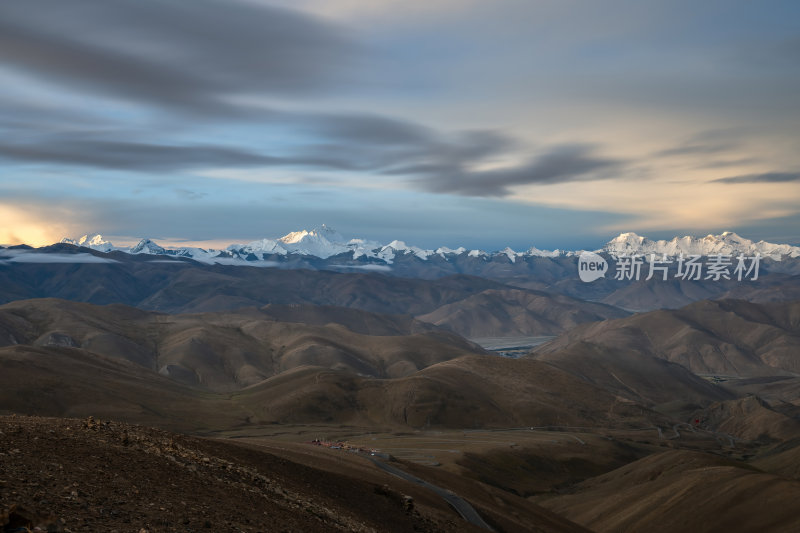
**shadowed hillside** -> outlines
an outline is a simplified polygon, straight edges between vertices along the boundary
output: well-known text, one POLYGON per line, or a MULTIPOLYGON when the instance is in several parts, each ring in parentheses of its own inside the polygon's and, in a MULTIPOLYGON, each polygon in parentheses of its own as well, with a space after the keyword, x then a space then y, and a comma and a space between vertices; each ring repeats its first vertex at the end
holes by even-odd
POLYGON ((793 531, 800 528, 800 516, 796 511, 796 500, 800 495, 800 483, 761 472, 747 465, 702 454, 683 451, 672 451, 653 455, 577 485, 568 495, 536 500, 545 506, 595 531, 602 532, 635 531, 662 532, 688 531, 705 532, 728 532, 793 531))
POLYGON ((733 394, 697 376, 682 366, 629 348, 612 348, 583 341, 568 346, 562 350, 549 353, 534 353, 531 357, 551 364, 569 373, 605 389, 613 391, 621 397, 650 406, 656 406, 673 402, 691 405, 706 405, 710 402, 733 398, 733 394))
POLYGON ((562 295, 529 290, 525 291, 517 289, 490 289, 456 302, 444 305, 433 312, 417 317, 422 320, 446 327, 460 334, 471 338, 536 335, 555 335, 582 323, 626 316, 626 312, 610 306, 582 301, 562 295))
POLYGON ((537 354, 555 353, 580 343, 588 343, 613 350, 630 350, 678 363, 695 373, 747 377, 800 373, 800 301, 758 304, 737 300, 700 301, 677 310, 663 310, 634 315, 623 319, 581 325, 552 341, 535 349, 537 354))
POLYGON ((424 370, 403 378, 380 380, 311 368, 301 368, 277 376, 233 396, 238 404, 253 409, 253 419, 262 423, 294 423, 310 420, 340 423, 408 425, 415 428, 438 427, 463 428, 541 426, 608 426, 633 427, 650 426, 666 418, 631 401, 622 401, 615 395, 545 363, 531 360, 514 360, 488 356, 468 356, 430 366, 424 370))
POLYGON ((383 316, 351 310, 338 313, 333 309, 302 308, 324 325, 277 321, 275 308, 271 307, 264 312, 254 309, 231 313, 184 315, 165 315, 117 305, 103 307, 60 300, 47 299, 16 302, 0 307, 0 345, 58 346, 78 348, 90 352, 123 359, 187 385, 194 385, 214 391, 229 391, 244 387, 299 366, 317 366, 348 371, 361 375, 379 377, 405 376, 429 365, 466 354, 484 353, 482 349, 456 335, 406 317, 383 316), (376 331, 378 335, 355 333, 343 324, 365 331, 376 331))

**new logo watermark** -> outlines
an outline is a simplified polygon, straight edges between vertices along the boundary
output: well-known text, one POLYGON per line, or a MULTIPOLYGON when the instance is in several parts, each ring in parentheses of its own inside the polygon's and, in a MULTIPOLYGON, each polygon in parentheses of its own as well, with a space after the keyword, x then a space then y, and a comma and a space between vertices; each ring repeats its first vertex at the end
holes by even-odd
POLYGON ((591 282, 603 277, 604 277, 608 269, 608 263, 603 257, 593 252, 582 252, 579 257, 578 264, 579 277, 584 282, 591 282))
MULTIPOLYGON (((694 281, 747 280, 753 281, 758 280, 761 256, 757 254, 753 256, 717 254, 705 257, 699 255, 679 256, 671 258, 665 255, 658 259, 655 254, 645 255, 635 254, 615 256, 615 274, 613 279, 620 281, 639 281, 646 271, 645 281, 656 277, 664 281, 671 279, 694 281)), ((607 261, 601 256, 592 252, 582 252, 578 261, 578 275, 583 282, 591 282, 604 277, 609 268, 607 261)))

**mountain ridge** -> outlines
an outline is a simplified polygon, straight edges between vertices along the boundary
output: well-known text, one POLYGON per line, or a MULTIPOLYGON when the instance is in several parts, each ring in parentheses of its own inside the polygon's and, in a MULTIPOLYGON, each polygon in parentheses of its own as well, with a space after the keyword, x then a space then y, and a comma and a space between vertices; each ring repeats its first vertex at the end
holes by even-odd
MULTIPOLYGON (((350 254, 352 260, 370 260, 390 266, 398 256, 411 255, 425 261, 436 255, 444 259, 465 255, 469 257, 489 259, 505 255, 512 264, 520 257, 555 257, 579 255, 584 250, 541 250, 533 246, 522 253, 507 247, 499 251, 489 252, 477 249, 439 247, 435 249, 426 249, 409 245, 397 239, 386 244, 358 238, 346 239, 333 229, 323 224, 313 229, 293 231, 279 238, 266 238, 243 244, 232 244, 223 249, 208 249, 193 247, 166 248, 145 237, 132 247, 116 247, 100 234, 88 234, 76 239, 64 238, 60 242, 103 252, 120 251, 135 254, 166 255, 191 258, 199 261, 212 263, 232 261, 240 265, 294 255, 315 257, 321 259, 350 254)), ((800 247, 763 241, 756 242, 727 231, 721 234, 702 237, 687 236, 655 241, 631 232, 618 235, 596 250, 614 256, 638 254, 642 255, 653 254, 672 257, 680 255, 759 255, 776 260, 800 257, 800 247)))

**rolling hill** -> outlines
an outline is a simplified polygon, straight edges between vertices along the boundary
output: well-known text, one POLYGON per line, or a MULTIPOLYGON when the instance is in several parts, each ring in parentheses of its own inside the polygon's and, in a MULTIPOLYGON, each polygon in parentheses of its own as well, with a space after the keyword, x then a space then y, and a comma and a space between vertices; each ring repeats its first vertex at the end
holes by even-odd
POLYGON ((682 416, 687 412, 714 402, 734 398, 732 393, 697 376, 682 366, 629 348, 613 348, 584 341, 571 344, 560 351, 533 353, 533 358, 550 364, 605 390, 612 391, 622 398, 665 411, 677 416, 682 416))
POLYGON ((626 312, 614 307, 578 300, 567 296, 539 291, 512 289, 488 289, 477 294, 443 306, 429 313, 417 317, 421 320, 445 327, 464 336, 473 338, 484 337, 506 337, 533 335, 554 335, 565 331, 581 323, 627 316, 626 312))
MULTIPOLYGON (((615 391, 542 361, 509 359, 490 355, 457 335, 406 317, 378 316, 349 311, 339 314, 337 321, 396 335, 363 335, 335 322, 319 325, 277 321, 276 315, 297 319, 300 308, 245 309, 235 313, 166 315, 118 305, 103 306, 49 299, 16 302, 0 307, 0 358, 2 403, 9 410, 43 415, 74 416, 115 413, 123 419, 165 425, 180 419, 184 427, 229 427, 247 423, 265 424, 319 422, 424 427, 502 427, 556 425, 612 426, 651 425, 663 417, 615 391)), ((320 323, 338 317, 334 309, 307 308, 320 323)))
POLYGON ((551 498, 536 498, 537 502, 594 531, 601 532, 636 531, 663 532, 685 531, 706 532, 728 532, 793 531, 800 528, 800 516, 796 511, 795 501, 800 495, 800 482, 761 472, 746 464, 689 451, 670 451, 649 456, 577 485, 570 494, 551 498))
POLYGON ((440 427, 461 428, 540 426, 586 426, 647 427, 667 419, 631 401, 622 400, 614 394, 584 381, 549 364, 533 360, 516 360, 490 356, 466 356, 434 365, 406 377, 380 380, 317 368, 306 367, 287 372, 241 391, 231 398, 243 408, 252 409, 252 420, 262 424, 297 423, 309 420, 367 425, 385 424, 418 428, 440 427))
POLYGON ((536 354, 548 354, 558 352, 580 343, 587 343, 611 350, 629 350, 677 363, 697 374, 711 374, 742 377, 800 374, 800 301, 759 304, 737 300, 698 301, 678 310, 662 310, 639 314, 622 319, 581 325, 548 343, 537 348, 536 354))
POLYGON ((277 321, 276 316, 288 312, 272 307, 265 312, 250 308, 234 313, 168 315, 144 311, 120 305, 101 306, 51 299, 16 302, 0 307, 0 345, 56 346, 78 348, 92 353, 124 359, 181 383, 219 392, 237 390, 299 366, 317 366, 372 377, 401 377, 436 363, 467 354, 484 353, 481 348, 451 333, 406 317, 381 316, 349 310, 339 313, 332 309, 304 308, 325 325, 307 325, 302 323, 277 321), (391 335, 367 335, 354 332, 341 323, 355 324, 354 329, 371 330, 391 335))

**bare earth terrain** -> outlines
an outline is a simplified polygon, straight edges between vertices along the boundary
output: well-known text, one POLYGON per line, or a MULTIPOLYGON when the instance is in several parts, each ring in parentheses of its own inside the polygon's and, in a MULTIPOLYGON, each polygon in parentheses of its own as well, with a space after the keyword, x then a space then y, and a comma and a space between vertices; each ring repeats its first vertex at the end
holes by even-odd
MULTIPOLYGON (((800 529, 796 503, 800 493, 800 378, 797 374, 798 302, 700 301, 678 310, 662 310, 585 324, 592 316, 574 313, 574 300, 484 288, 485 281, 449 279, 422 292, 431 316, 405 313, 416 305, 406 300, 399 315, 328 305, 273 303, 231 310, 168 314, 115 304, 99 305, 50 298, 18 301, 0 306, 0 522, 1 533, 30 531, 376 531, 615 532, 619 531, 792 532, 800 529), (495 338, 483 348, 456 332, 495 338)), ((374 307, 394 293, 372 294, 374 307)), ((610 311, 606 306, 589 305, 589 314, 610 311)), ((167 291, 162 298, 190 296, 167 291)))
POLYGON ((30 521, 19 525, 61 531, 321 531, 471 531, 471 527, 430 492, 370 467, 368 460, 361 468, 370 474, 362 477, 359 472, 330 472, 317 466, 303 464, 245 446, 184 436, 125 424, 90 420, 34 418, 13 416, 0 418, 0 493, 6 524, 11 519, 30 521))

